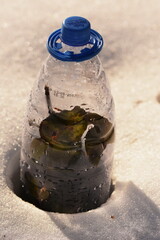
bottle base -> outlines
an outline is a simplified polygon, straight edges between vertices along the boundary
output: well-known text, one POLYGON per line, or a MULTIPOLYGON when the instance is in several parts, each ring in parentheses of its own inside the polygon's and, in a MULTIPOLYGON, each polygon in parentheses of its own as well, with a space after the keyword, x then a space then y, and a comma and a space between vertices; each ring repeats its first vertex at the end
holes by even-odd
MULTIPOLYGON (((108 186, 101 184, 100 185, 98 190, 94 189, 94 192, 90 193, 92 192, 86 190, 82 192, 78 192, 78 194, 72 195, 68 195, 68 199, 67 196, 64 200, 63 194, 60 199, 53 191, 49 193, 49 197, 46 199, 42 200, 38 200, 34 197, 28 192, 26 190, 27 188, 23 185, 22 184, 21 191, 21 197, 23 200, 28 202, 34 205, 38 208, 48 212, 53 212, 62 213, 73 214, 83 212, 87 212, 87 211, 95 209, 99 207, 107 201, 110 197, 114 190, 114 186, 112 182, 111 182, 110 186, 108 186)), ((41 189, 43 190, 47 197, 47 193, 45 193, 45 189, 41 189)))

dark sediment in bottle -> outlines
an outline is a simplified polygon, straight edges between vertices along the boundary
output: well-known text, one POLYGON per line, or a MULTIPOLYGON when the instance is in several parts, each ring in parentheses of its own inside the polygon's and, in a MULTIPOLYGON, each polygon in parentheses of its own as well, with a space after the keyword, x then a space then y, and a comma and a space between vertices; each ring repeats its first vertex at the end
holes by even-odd
POLYGON ((106 119, 97 114, 86 112, 77 105, 73 110, 69 111, 65 110, 55 113, 50 114, 49 117, 43 120, 39 128, 40 134, 40 138, 32 138, 32 142, 29 132, 25 140, 24 147, 21 153, 21 162, 23 166, 21 168, 21 180, 24 186, 26 196, 28 200, 40 208, 49 211, 72 213, 86 211, 98 207, 108 199, 110 193, 112 164, 113 158, 112 154, 114 130, 112 124, 106 119))

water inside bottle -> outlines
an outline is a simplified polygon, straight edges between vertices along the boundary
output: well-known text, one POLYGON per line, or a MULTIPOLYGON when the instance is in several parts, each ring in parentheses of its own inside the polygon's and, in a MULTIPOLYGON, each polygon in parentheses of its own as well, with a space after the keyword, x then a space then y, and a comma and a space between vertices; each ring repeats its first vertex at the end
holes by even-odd
POLYGON ((51 106, 49 96, 46 93, 49 113, 49 116, 41 122, 39 129, 40 137, 31 137, 29 131, 25 140, 24 147, 21 152, 21 180, 24 186, 22 190, 26 193, 26 198, 40 208, 49 211, 72 213, 87 211, 96 208, 106 201, 110 193, 111 179, 112 161, 113 157, 112 154, 114 131, 113 124, 107 119, 95 113, 88 112, 79 106, 75 106, 72 110, 59 110, 55 112, 51 106))

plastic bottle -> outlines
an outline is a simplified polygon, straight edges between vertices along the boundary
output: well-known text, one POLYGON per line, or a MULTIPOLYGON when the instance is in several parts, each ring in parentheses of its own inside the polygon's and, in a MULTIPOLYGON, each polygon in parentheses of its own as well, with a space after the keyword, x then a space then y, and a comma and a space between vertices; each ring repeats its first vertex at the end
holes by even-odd
POLYGON ((29 99, 26 120, 22 139, 21 158, 20 164, 21 168, 21 180, 24 191, 28 200, 40 208, 49 211, 72 213, 86 211, 96 208, 106 201, 110 195, 112 166, 113 160, 114 113, 114 105, 109 86, 99 58, 97 54, 101 51, 103 44, 103 40, 99 33, 91 29, 89 21, 81 17, 69 17, 62 23, 62 28, 52 33, 49 38, 47 43, 47 47, 50 54, 42 68, 38 79, 34 85, 29 99))

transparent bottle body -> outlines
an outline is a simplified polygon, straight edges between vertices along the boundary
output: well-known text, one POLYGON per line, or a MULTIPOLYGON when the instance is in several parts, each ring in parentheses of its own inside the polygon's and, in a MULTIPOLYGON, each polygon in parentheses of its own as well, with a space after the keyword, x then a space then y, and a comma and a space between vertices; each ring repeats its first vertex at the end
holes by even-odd
MULTIPOLYGON (((114 131, 114 105, 110 90, 109 84, 98 56, 83 62, 64 62, 49 56, 43 66, 38 79, 34 85, 28 103, 27 113, 22 140, 21 161, 21 180, 29 200, 39 207, 45 210, 70 213, 86 211, 98 207, 107 200, 110 194, 111 178, 112 174, 114 131), (75 111, 78 117, 77 122, 64 119, 69 114, 75 116, 75 111), (55 116, 50 118, 51 113, 55 116)), ((65 51, 70 50, 65 44, 62 50, 65 51)), ((79 47, 73 50, 79 52, 79 47)))

